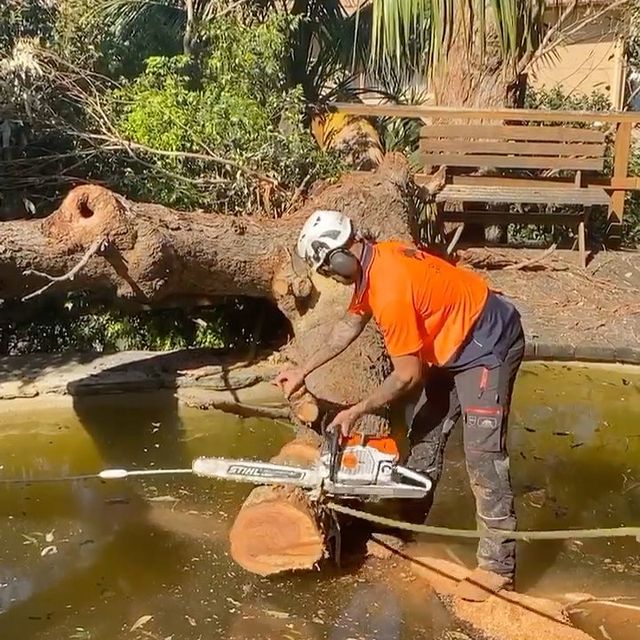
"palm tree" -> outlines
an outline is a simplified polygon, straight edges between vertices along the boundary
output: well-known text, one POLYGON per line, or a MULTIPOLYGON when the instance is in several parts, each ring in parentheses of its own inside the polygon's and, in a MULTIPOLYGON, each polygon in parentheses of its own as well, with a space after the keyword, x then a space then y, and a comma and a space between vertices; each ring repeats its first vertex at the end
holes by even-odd
POLYGON ((358 6, 371 7, 372 15, 370 66, 383 72, 388 66, 422 71, 427 75, 435 103, 440 105, 485 107, 518 105, 522 101, 525 74, 536 61, 553 54, 554 47, 561 43, 569 32, 574 33, 581 25, 594 21, 606 13, 627 4, 626 0, 365 0, 358 6), (550 15, 554 17, 548 25, 545 19, 550 15))

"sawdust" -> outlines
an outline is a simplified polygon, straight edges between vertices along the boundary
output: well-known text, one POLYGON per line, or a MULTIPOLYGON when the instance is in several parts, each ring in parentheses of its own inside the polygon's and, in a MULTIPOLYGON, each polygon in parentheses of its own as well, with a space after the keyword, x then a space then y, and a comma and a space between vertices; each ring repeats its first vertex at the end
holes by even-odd
POLYGON ((483 634, 496 640, 587 640, 591 640, 590 636, 572 626, 564 612, 562 604, 554 601, 516 593, 502 592, 481 603, 466 602, 455 597, 454 593, 458 583, 468 575, 469 571, 466 567, 447 560, 435 558, 424 554, 424 550, 417 546, 407 548, 404 552, 409 559, 412 570, 418 575, 426 579, 438 595, 446 601, 453 614, 464 623, 468 624, 483 634))
POLYGON ((619 602, 598 601, 584 602, 568 608, 568 614, 573 622, 574 621, 596 638, 604 638, 608 637, 612 640, 637 640, 640 636, 640 597, 632 603, 627 601, 619 602))

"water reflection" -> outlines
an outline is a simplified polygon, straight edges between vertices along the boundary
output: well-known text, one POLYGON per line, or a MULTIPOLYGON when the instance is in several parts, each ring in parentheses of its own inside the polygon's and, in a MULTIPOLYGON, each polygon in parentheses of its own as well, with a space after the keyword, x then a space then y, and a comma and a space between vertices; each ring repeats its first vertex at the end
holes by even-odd
POLYGON ((329 640, 348 640, 355 635, 364 638, 375 638, 379 640, 399 640, 402 618, 402 611, 397 595, 387 585, 364 585, 355 590, 346 607, 338 615, 329 636, 329 640))

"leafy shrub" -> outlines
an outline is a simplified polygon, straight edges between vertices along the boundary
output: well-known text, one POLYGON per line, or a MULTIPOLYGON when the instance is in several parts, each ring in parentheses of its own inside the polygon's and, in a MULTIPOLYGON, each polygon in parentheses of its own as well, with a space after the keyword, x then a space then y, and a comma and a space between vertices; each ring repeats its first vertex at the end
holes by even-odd
POLYGON ((249 27, 234 18, 219 18, 208 25, 207 45, 194 56, 156 57, 149 59, 144 73, 111 95, 115 125, 123 137, 140 145, 176 155, 137 152, 153 166, 124 177, 125 189, 137 197, 183 208, 200 208, 237 213, 266 209, 276 214, 286 208, 292 193, 301 183, 336 174, 340 166, 337 159, 319 149, 304 124, 305 106, 301 89, 287 87, 286 69, 288 17, 276 15, 262 23, 249 27))
POLYGON ((35 317, 3 322, 0 326, 0 355, 14 355, 74 351, 111 352, 125 350, 152 350, 157 351, 197 347, 239 349, 253 344, 262 345, 281 341, 283 328, 280 312, 264 300, 254 299, 231 300, 218 306, 196 309, 165 309, 133 313, 101 304, 96 306, 84 293, 73 293, 66 300, 50 299, 44 300, 35 317), (259 328, 256 321, 261 315, 264 320, 259 328))

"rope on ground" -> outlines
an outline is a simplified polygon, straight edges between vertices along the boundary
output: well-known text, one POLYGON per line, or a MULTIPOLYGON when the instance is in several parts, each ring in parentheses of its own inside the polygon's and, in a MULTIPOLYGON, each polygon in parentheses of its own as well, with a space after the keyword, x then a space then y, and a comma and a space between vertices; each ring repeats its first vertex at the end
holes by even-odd
POLYGON ((441 536, 478 539, 482 537, 496 537, 527 541, 534 540, 561 540, 599 538, 634 537, 640 542, 640 527, 601 528, 537 531, 507 531, 489 528, 481 530, 459 529, 428 525, 420 525, 376 515, 329 501, 327 505, 333 511, 384 526, 419 533, 441 536))

